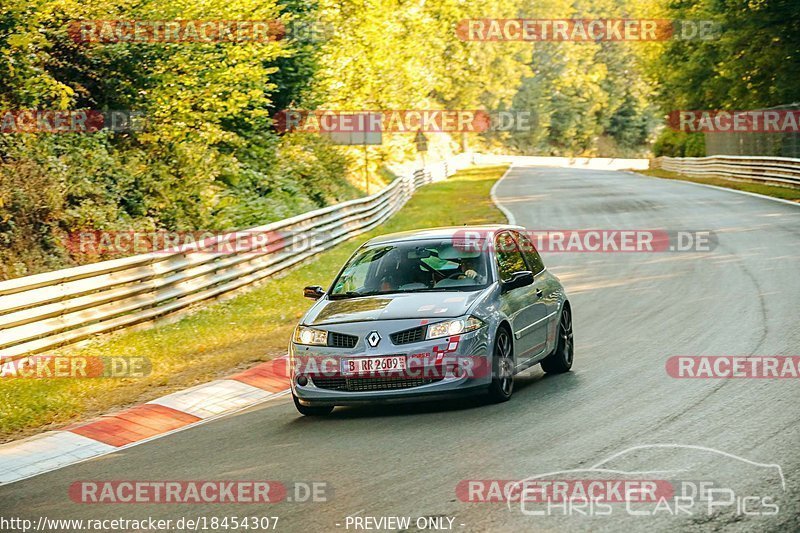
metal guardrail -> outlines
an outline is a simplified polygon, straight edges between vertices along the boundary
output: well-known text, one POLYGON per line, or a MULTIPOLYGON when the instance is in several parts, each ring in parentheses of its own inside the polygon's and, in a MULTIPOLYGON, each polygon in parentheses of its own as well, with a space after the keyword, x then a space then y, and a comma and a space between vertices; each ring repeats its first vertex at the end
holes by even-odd
POLYGON ((13 360, 83 340, 95 335, 137 325, 246 286, 278 273, 342 242, 375 227, 400 209, 420 186, 449 177, 456 169, 468 166, 470 156, 463 154, 450 161, 429 166, 425 170, 407 171, 378 193, 261 226, 216 237, 200 244, 197 251, 154 252, 0 282, 0 360, 13 360), (270 242, 268 247, 259 246, 259 242, 270 242), (228 245, 236 252, 223 250, 228 245))
POLYGON ((658 168, 691 176, 701 177, 718 176, 744 180, 750 180, 782 186, 795 187, 800 187, 800 159, 777 157, 739 156, 727 156, 718 155, 714 156, 692 158, 660 157, 651 161, 651 168, 658 168))

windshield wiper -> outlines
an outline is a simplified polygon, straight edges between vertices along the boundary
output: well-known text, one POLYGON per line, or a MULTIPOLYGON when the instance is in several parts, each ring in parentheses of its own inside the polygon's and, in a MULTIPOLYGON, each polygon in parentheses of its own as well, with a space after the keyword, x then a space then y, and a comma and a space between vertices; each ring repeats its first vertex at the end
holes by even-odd
POLYGON ((379 291, 369 291, 365 292, 351 291, 346 291, 342 293, 333 294, 329 297, 332 299, 342 299, 359 297, 366 296, 370 296, 380 294, 384 294, 379 291))
POLYGON ((347 292, 333 294, 329 297, 332 299, 343 299, 345 298, 361 296, 363 294, 356 291, 345 291, 347 292))

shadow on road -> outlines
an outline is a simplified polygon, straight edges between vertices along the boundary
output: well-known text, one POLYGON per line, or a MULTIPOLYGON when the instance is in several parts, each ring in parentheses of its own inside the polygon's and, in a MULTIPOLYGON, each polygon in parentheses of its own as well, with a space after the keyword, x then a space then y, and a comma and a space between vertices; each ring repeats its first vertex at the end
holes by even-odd
POLYGON ((570 394, 571 390, 579 386, 579 378, 574 372, 558 375, 546 375, 538 370, 525 372, 515 377, 514 394, 509 402, 494 404, 488 400, 485 394, 478 393, 473 396, 466 396, 462 398, 406 403, 382 404, 355 406, 339 406, 331 414, 324 417, 303 417, 299 415, 295 423, 361 419, 426 415, 482 409, 501 409, 506 406, 511 411, 523 404, 531 407, 542 408, 546 406, 536 403, 554 401, 553 394, 560 402, 562 394, 570 394))

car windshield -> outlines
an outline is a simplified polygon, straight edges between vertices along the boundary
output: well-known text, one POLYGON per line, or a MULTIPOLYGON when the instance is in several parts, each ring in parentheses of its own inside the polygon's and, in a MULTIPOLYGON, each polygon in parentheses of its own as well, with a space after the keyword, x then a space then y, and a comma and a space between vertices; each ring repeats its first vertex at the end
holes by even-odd
POLYGON ((433 240, 408 242, 386 243, 362 248, 351 258, 335 281, 330 296, 335 299, 390 293, 433 291, 471 291, 484 288, 489 282, 490 273, 487 265, 486 254, 476 251, 466 250, 449 240, 433 240))

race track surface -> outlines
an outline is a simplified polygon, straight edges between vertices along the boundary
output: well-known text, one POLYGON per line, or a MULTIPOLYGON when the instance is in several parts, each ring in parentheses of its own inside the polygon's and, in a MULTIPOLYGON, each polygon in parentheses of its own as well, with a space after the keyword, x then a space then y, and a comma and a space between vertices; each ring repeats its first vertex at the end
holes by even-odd
POLYGON ((453 531, 705 531, 800 531, 800 382, 796 379, 676 379, 666 374, 665 361, 674 355, 800 355, 800 207, 677 181, 653 179, 624 172, 516 166, 495 190, 498 198, 520 224, 532 229, 629 229, 712 230, 719 240, 713 251, 649 253, 542 253, 546 264, 565 284, 573 307, 576 347, 574 369, 568 374, 545 378, 538 366, 517 378, 512 401, 490 406, 478 399, 387 407, 337 408, 328 419, 301 418, 286 398, 116 453, 0 488, 0 515, 33 518, 162 518, 263 515, 280 517, 276 531, 356 531, 346 516, 376 517, 399 516, 417 517, 442 516, 453 518, 453 531), (684 445, 632 450, 608 462, 622 479, 634 472, 671 471, 670 478, 689 482, 710 481, 733 490, 737 499, 745 498, 743 510, 771 512, 760 499, 768 494, 779 507, 777 514, 746 515, 736 512, 736 503, 677 516, 665 511, 653 516, 633 516, 619 503, 608 516, 551 510, 549 515, 529 515, 517 504, 461 502, 455 490, 461 480, 516 480, 551 472, 589 468, 633 447, 654 444, 684 445), (223 480, 325 481, 333 488, 329 502, 284 502, 272 505, 76 504, 67 497, 70 484, 78 480, 223 480), (783 486, 777 470, 753 464, 779 465, 785 481, 783 486))

